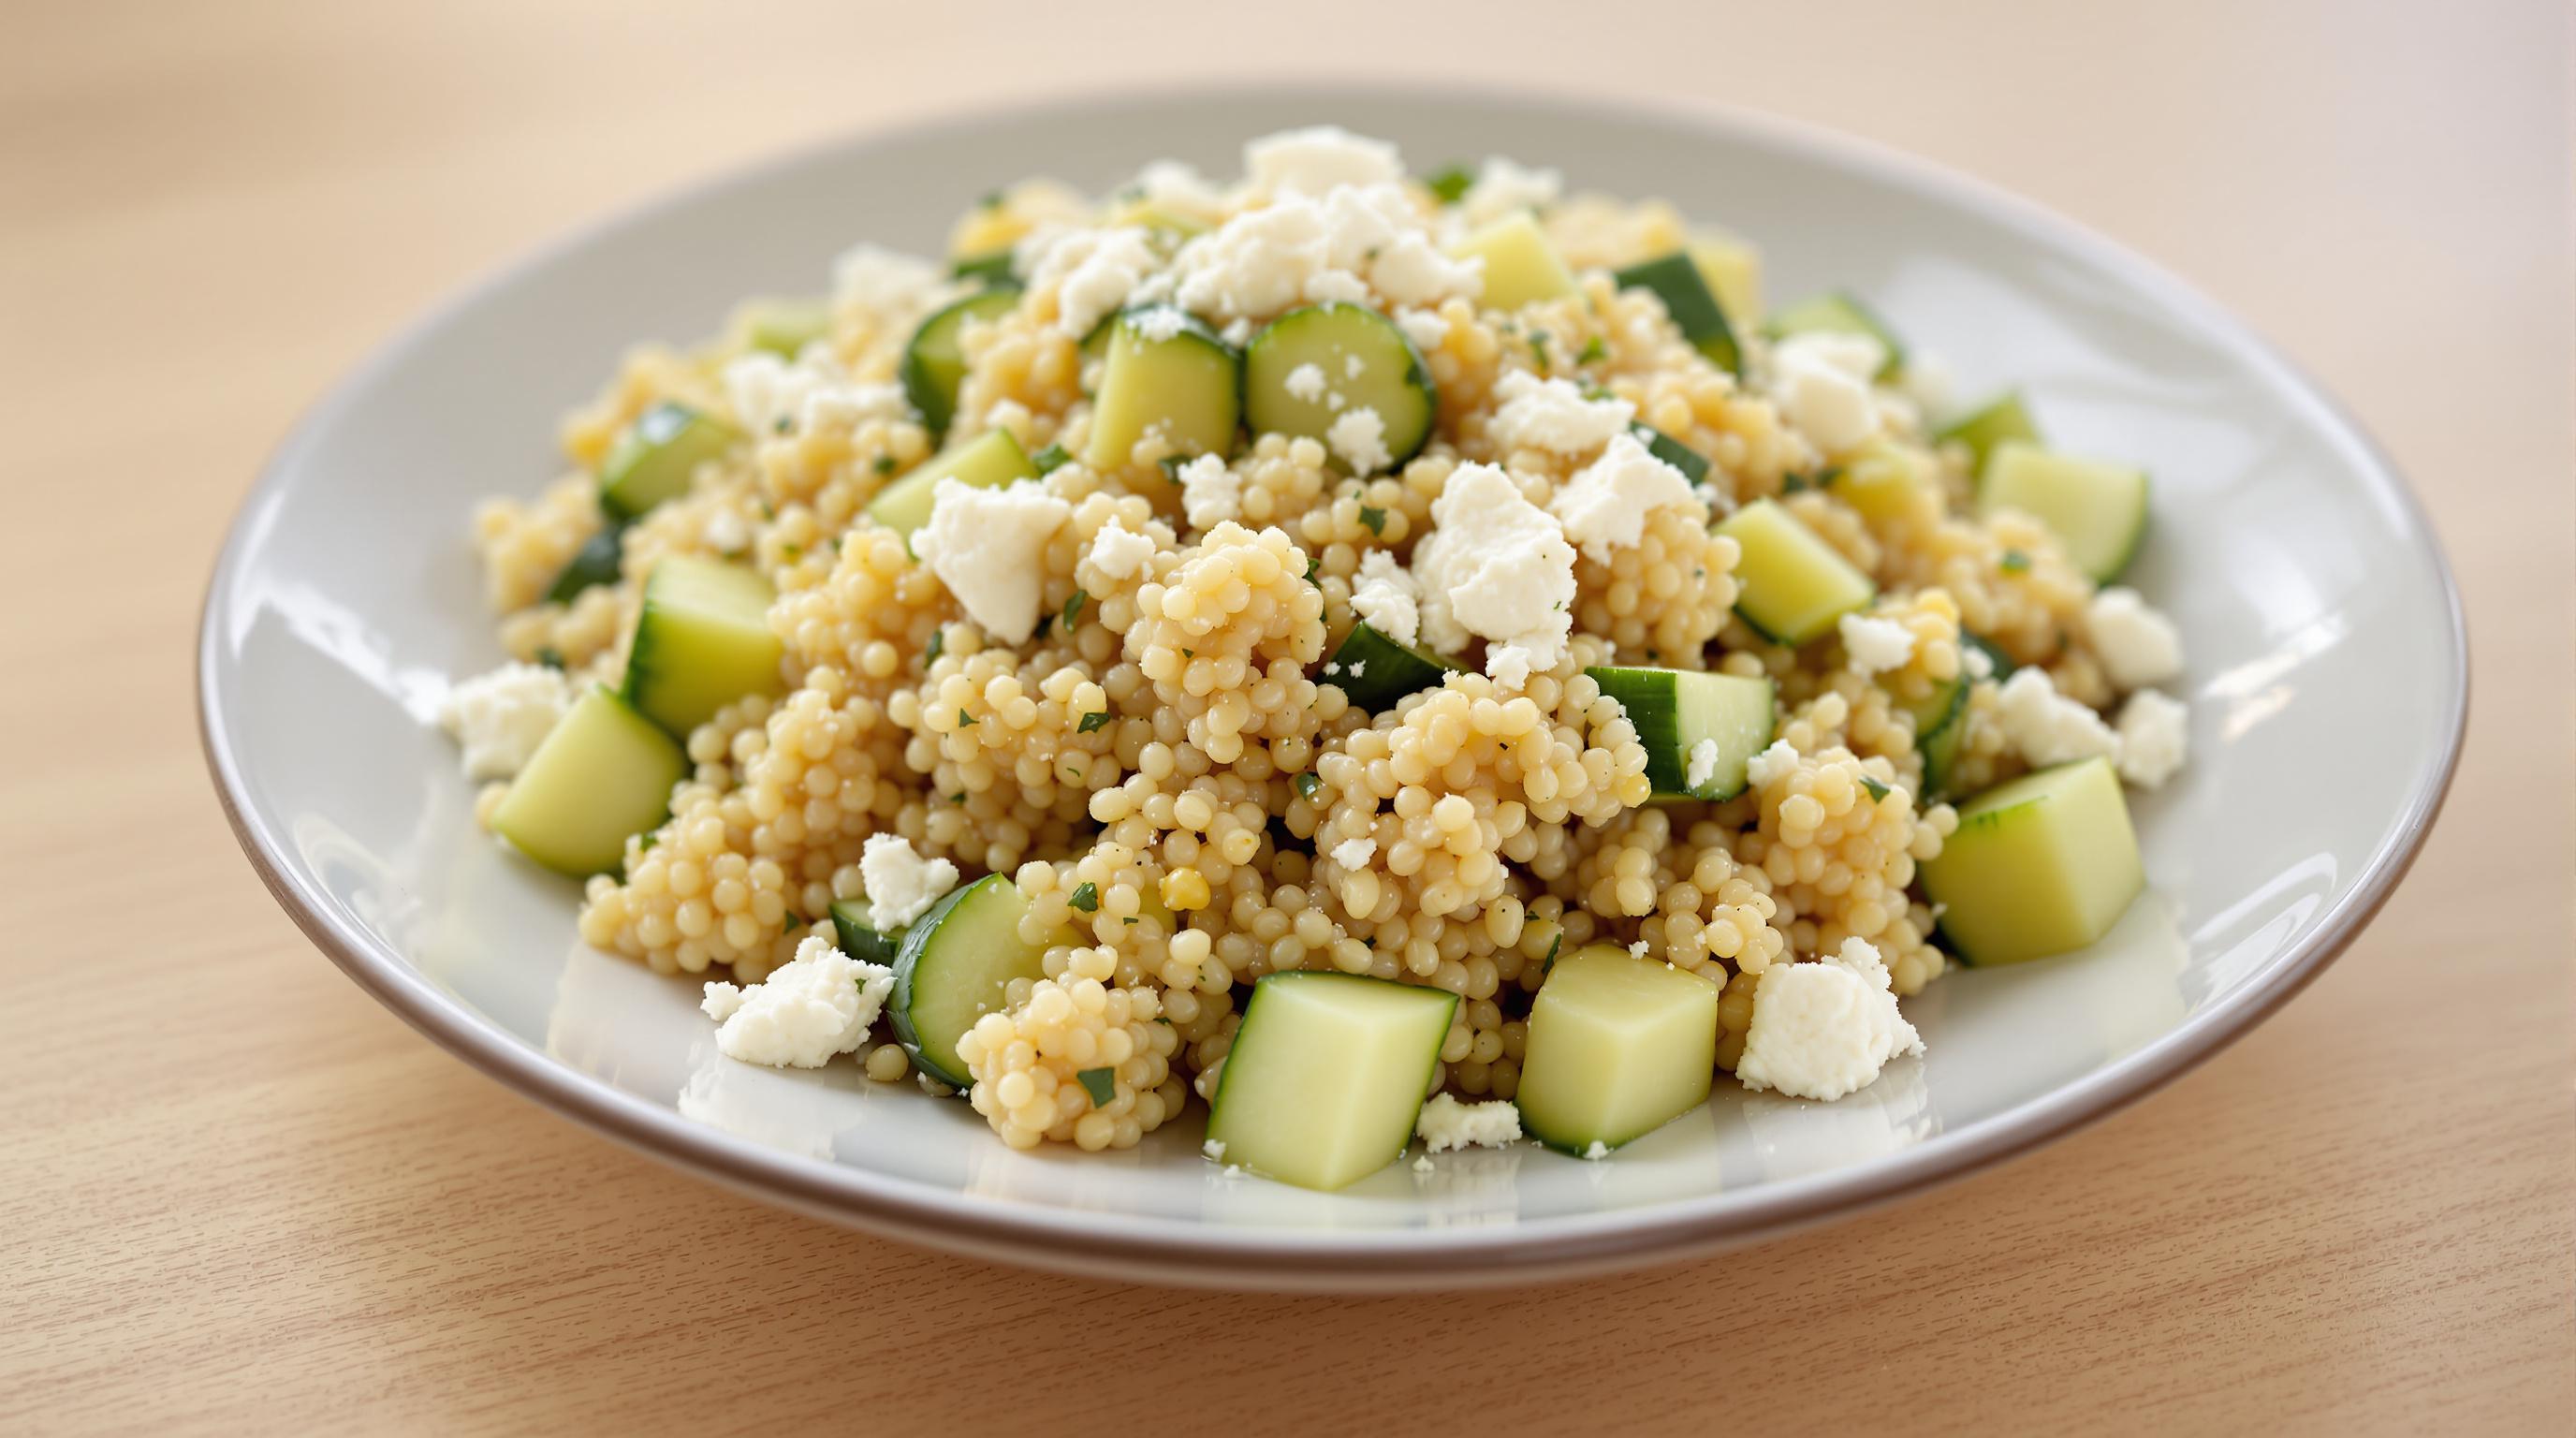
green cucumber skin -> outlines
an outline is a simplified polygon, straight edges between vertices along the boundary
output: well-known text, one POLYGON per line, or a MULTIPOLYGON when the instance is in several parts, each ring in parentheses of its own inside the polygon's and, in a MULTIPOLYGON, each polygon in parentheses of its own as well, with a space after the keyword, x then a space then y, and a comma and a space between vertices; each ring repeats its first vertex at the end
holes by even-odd
POLYGON ((952 263, 951 276, 957 280, 978 282, 997 288, 1005 286, 1016 287, 1021 283, 1014 271, 1014 252, 1007 248, 961 258, 952 263))
POLYGON ((1681 472, 1686 480, 1695 485, 1705 481, 1711 466, 1707 458, 1663 432, 1641 422, 1632 426, 1632 431, 1645 445, 1651 455, 1681 472))
POLYGON ((639 518, 666 501, 686 493, 695 470, 738 437, 732 427, 685 405, 666 400, 654 404, 635 419, 627 433, 611 448, 601 471, 600 506, 612 521, 623 522, 639 518), (634 472, 657 459, 653 452, 676 442, 703 425, 704 433, 691 447, 712 446, 687 462, 685 470, 658 483, 644 483, 634 472))
POLYGON ((1687 251, 1675 252, 1614 271, 1613 278, 1621 288, 1643 288, 1653 291, 1663 302, 1671 318, 1684 335, 1707 358, 1732 374, 1741 376, 1741 349, 1729 319, 1687 251))
POLYGON ((894 968, 894 979, 887 1007, 894 1033, 920 1072, 962 1094, 972 1087, 973 1078, 954 1074, 926 1056, 918 1032, 910 1021, 915 997, 915 978, 929 941, 951 912, 987 884, 1011 882, 1006 876, 994 875, 958 887, 936 902, 907 929, 894 968))
POLYGON ((873 927, 867 904, 863 900, 835 902, 829 911, 841 952, 852 958, 889 967, 898 962, 905 931, 899 930, 890 934, 873 927))
POLYGON ((1852 327, 1838 322, 1847 319, 1880 342, 1886 351, 1886 358, 1872 379, 1884 382, 1901 372, 1907 349, 1893 329, 1866 304, 1847 291, 1837 290, 1805 299, 1774 316, 1769 331, 1775 340, 1800 332, 1821 329, 1850 333, 1852 327))
POLYGON ((1341 667, 1341 672, 1321 676, 1320 682, 1337 685, 1351 705, 1369 713, 1381 712, 1409 695, 1443 685, 1447 673, 1460 671, 1462 666, 1417 647, 1400 645, 1364 622, 1357 623, 1327 661, 1341 667), (1363 666, 1356 679, 1347 672, 1353 661, 1363 666))
MULTIPOLYGON (((1267 985, 1282 982, 1329 982, 1392 983, 1396 981, 1336 972, 1300 970, 1268 974, 1255 982, 1252 998, 1246 1002, 1243 1020, 1237 1031, 1239 1037, 1249 1030, 1257 1040, 1258 1030, 1254 1023, 1254 1009, 1267 985)), ((1388 1160, 1400 1158, 1409 1146, 1422 1103, 1427 1102, 1432 1077, 1440 1064, 1436 1045, 1430 1060, 1423 1071, 1414 1108, 1414 1119, 1406 1124, 1406 1136, 1388 1160)), ((1210 1099, 1211 1125, 1224 1104, 1228 1082, 1237 1070, 1234 1060, 1245 1051, 1240 1037, 1229 1054, 1225 1069, 1220 1073, 1216 1092, 1210 1099)), ((1455 1022, 1459 996, 1448 993, 1449 1003, 1444 1027, 1455 1022)))
POLYGON ((1399 470, 1426 445, 1438 426, 1438 392, 1424 357, 1402 330, 1380 312, 1361 305, 1336 301, 1298 308, 1274 319, 1245 345, 1238 368, 1240 391, 1238 409, 1246 426, 1255 434, 1266 432, 1260 413, 1266 406, 1254 376, 1261 363, 1260 354, 1269 345, 1295 344, 1298 331, 1320 324, 1366 325, 1397 346, 1406 363, 1398 384, 1422 403, 1420 422, 1408 433, 1400 433, 1383 407, 1375 406, 1387 427, 1383 436, 1389 456, 1388 472, 1399 470))
POLYGON ((1947 782, 1949 765, 1955 757, 1960 727, 1964 724, 1971 685, 1964 675, 1950 682, 1937 721, 1918 732, 1916 747, 1922 761, 1926 799, 1943 793, 1947 782))
MULTIPOLYGON (((1648 753, 1647 775, 1657 799, 1723 802, 1743 793, 1746 781, 1739 781, 1734 788, 1703 793, 1693 792, 1687 784, 1688 749, 1697 741, 1684 742, 1679 721, 1678 677, 1663 680, 1657 693, 1657 678, 1687 672, 1618 666, 1592 666, 1585 671, 1607 694, 1621 704, 1648 753), (1656 738, 1648 739, 1650 724, 1658 731, 1656 738)), ((1775 684, 1770 703, 1771 731, 1778 727, 1778 702, 1775 684)))
POLYGON ((545 595, 549 603, 568 604, 582 592, 595 586, 614 584, 622 577, 622 527, 612 523, 604 527, 581 546, 567 563, 545 595))
POLYGON ((944 434, 954 416, 955 394, 934 371, 922 352, 925 341, 960 328, 968 318, 989 317, 1016 305, 1020 293, 1016 285, 997 285, 944 305, 923 320, 905 346, 898 368, 898 379, 910 404, 921 417, 925 428, 935 437, 944 434))

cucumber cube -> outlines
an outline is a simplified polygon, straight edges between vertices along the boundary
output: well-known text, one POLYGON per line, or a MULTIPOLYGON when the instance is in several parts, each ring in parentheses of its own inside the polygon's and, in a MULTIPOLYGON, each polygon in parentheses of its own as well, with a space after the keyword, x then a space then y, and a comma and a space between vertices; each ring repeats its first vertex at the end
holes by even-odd
POLYGON ((665 818, 672 789, 690 770, 680 744, 609 689, 594 685, 568 710, 513 781, 492 819, 492 829, 526 856, 551 869, 577 877, 618 869, 628 836, 649 831, 665 818))
POLYGON ((1935 439, 1962 443, 1972 452, 1972 472, 1982 472, 1993 451, 2004 442, 2017 440, 2037 445, 2043 439, 2018 390, 2004 393, 1938 430, 1935 439))
POLYGON ((1734 609, 1746 622, 1775 643, 1799 645, 1833 628, 1839 616, 1868 604, 1876 595, 1870 580, 1775 501, 1764 499, 1744 506, 1714 528, 1717 533, 1736 539, 1742 552, 1737 571, 1740 592, 1734 609))
POLYGON ((962 351, 962 333, 967 323, 990 321, 1016 308, 1021 296, 1016 286, 1005 285, 952 302, 925 318, 907 344, 899 366, 899 377, 908 401, 934 436, 944 433, 954 415, 954 407, 968 365, 962 351))
POLYGON ((1696 262, 1685 252, 1678 251, 1615 271, 1614 278, 1622 288, 1646 288, 1656 293, 1683 336, 1716 365, 1734 374, 1741 374, 1741 355, 1733 329, 1696 262))
POLYGON ((1762 318, 1760 253, 1753 244, 1731 235, 1705 232, 1689 243, 1685 249, 1732 324, 1739 328, 1758 325, 1762 318))
POLYGON ((1020 922, 1028 906, 1010 876, 995 874, 960 887, 939 900, 904 932, 887 1009, 896 1035, 921 1071, 954 1089, 967 1090, 973 1081, 957 1043, 982 1016, 1005 1008, 1010 981, 1042 979, 1045 944, 1028 942, 1020 936, 1020 922))
POLYGON ((1656 798, 1721 801, 1743 791, 1749 759, 1770 744, 1777 719, 1772 680, 1717 673, 1634 667, 1594 666, 1585 671, 1607 695, 1620 703, 1648 755, 1647 774, 1656 798))
POLYGON ((699 466, 722 455, 740 436, 732 427, 680 403, 662 402, 644 411, 615 442, 602 463, 600 500, 603 510, 616 520, 637 518, 661 503, 686 492, 699 466))
POLYGON ((1407 1147, 1457 1008, 1457 997, 1445 990, 1331 972, 1293 971, 1259 979, 1225 1063, 1207 1134, 1227 1160, 1272 1178, 1312 1189, 1337 1190, 1386 1165, 1407 1147))
POLYGON ((2142 469, 2050 451, 2024 440, 1999 442, 1985 464, 1977 496, 1980 514, 2008 507, 2036 518, 2060 540, 2071 563, 2098 583, 2109 583, 2126 568, 2143 538, 2148 518, 2148 478, 2142 469))
POLYGON ((829 916, 834 926, 839 949, 847 956, 891 968, 899 958, 904 931, 899 929, 889 932, 876 927, 870 903, 863 899, 835 901, 829 908, 829 916))
POLYGON ((1928 457, 1879 435, 1866 441, 1845 457, 1842 476, 1835 482, 1834 493, 1873 524, 1885 523, 1907 514, 1936 513, 1942 504, 1938 481, 1928 457))
POLYGON ((997 429, 931 458, 916 470, 882 489, 866 508, 867 515, 907 540, 929 520, 934 506, 936 485, 943 478, 954 478, 971 487, 1000 488, 1023 479, 1039 478, 1038 470, 1010 431, 997 429))
POLYGON ((745 306, 739 316, 745 348, 773 353, 789 360, 795 359, 808 345, 829 335, 830 317, 828 307, 820 301, 764 301, 745 306))
POLYGON ((1556 961, 1533 1004, 1517 1101, 1526 1130, 1551 1147, 1582 1155, 1596 1143, 1611 1149, 1642 1136, 1706 1100, 1712 1088, 1717 1043, 1719 987, 1705 978, 1598 943, 1556 961))
POLYGON ((1556 248, 1532 216, 1524 211, 1497 222, 1460 241, 1451 251, 1459 258, 1483 258, 1484 276, 1481 306, 1491 310, 1513 311, 1534 303, 1577 294, 1575 279, 1556 248))
POLYGON ((1979 966, 2027 961, 2091 945, 2110 929, 2145 886, 2142 865, 2117 774, 2108 759, 2096 758, 2041 771, 1988 790, 1958 809, 1958 829, 1920 870, 1926 894, 1944 908, 1939 927, 1964 961, 1979 966))
POLYGON ((1864 335, 1878 341, 1887 355, 1873 379, 1883 382, 1893 379, 1901 371, 1905 349, 1895 332, 1859 299, 1845 292, 1836 291, 1807 298, 1787 308, 1771 322, 1770 332, 1780 338, 1801 333, 1826 332, 1864 335))
POLYGON ((1186 456, 1230 453, 1240 418, 1240 362, 1233 349, 1203 323, 1175 309, 1159 307, 1122 314, 1111 334, 1084 459, 1094 470, 1113 471, 1128 465, 1138 444, 1150 434, 1157 435, 1171 452, 1186 456))
POLYGON ((775 594, 767 579, 748 567, 684 554, 660 561, 647 580, 626 670, 625 695, 638 709, 675 736, 684 736, 728 703, 749 694, 782 692, 783 639, 768 625, 767 612, 775 594))

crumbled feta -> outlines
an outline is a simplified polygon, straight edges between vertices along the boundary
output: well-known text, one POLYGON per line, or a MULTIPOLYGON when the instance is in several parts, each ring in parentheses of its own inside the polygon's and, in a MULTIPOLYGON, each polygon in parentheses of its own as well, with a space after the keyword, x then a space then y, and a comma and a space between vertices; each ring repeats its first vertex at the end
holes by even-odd
POLYGON ((1322 125, 1277 133, 1252 140, 1243 147, 1246 176, 1253 184, 1279 196, 1320 196, 1338 187, 1390 184, 1401 179, 1404 173, 1400 152, 1392 143, 1359 136, 1336 126, 1322 125))
POLYGON ((1113 517, 1095 536, 1088 552, 1088 562, 1105 577, 1114 581, 1132 578, 1149 565, 1159 547, 1154 537, 1126 529, 1120 519, 1113 517))
POLYGON ((1404 308, 1393 315, 1397 326, 1416 349, 1427 353, 1441 347, 1450 331, 1449 323, 1442 315, 1430 309, 1404 308))
POLYGON ((1373 549, 1363 553, 1351 600, 1352 609, 1374 630, 1399 644, 1413 645, 1419 638, 1419 590, 1412 575, 1398 564, 1390 552, 1373 549))
POLYGON ((1652 455, 1634 435, 1625 431, 1611 436, 1599 459, 1580 471, 1550 499, 1548 508, 1561 520, 1566 537, 1598 563, 1609 565, 1613 549, 1635 547, 1642 539, 1647 518, 1653 511, 1665 508, 1699 508, 1701 503, 1686 477, 1677 469, 1652 455))
POLYGON ((1213 1161, 1222 1162, 1227 1148, 1226 1144, 1219 1140, 1210 1139, 1203 1142, 1202 1151, 1204 1156, 1213 1161))
POLYGON ((1543 379, 1533 373, 1515 370, 1503 376, 1493 389, 1500 403, 1488 426, 1500 449, 1538 448, 1566 455, 1583 455, 1600 448, 1615 436, 1627 432, 1636 414, 1632 404, 1615 398, 1589 399, 1572 383, 1563 379, 1543 379))
POLYGON ((797 414, 796 429, 807 434, 854 430, 871 421, 900 421, 911 417, 913 412, 908 398, 900 386, 892 383, 840 383, 816 389, 805 396, 797 414))
POLYGON ((1575 554, 1554 517, 1530 502, 1509 475, 1491 464, 1469 463, 1454 470, 1432 508, 1433 529, 1417 548, 1413 572, 1422 591, 1421 628, 1436 650, 1455 651, 1471 633, 1489 640, 1486 673, 1509 688, 1523 685, 1531 672, 1555 669, 1564 654, 1571 626, 1575 554))
POLYGON ((1628 946, 1628 950, 1632 957, 1642 959, 1647 956, 1649 946, 1645 940, 1641 939, 1633 942, 1628 946))
POLYGON ((1157 160, 1144 165, 1130 186, 1144 203, 1167 216, 1211 224, 1221 215, 1225 203, 1223 194, 1187 163, 1171 160, 1157 160))
POLYGON ((923 859, 906 837, 888 833, 870 834, 862 849, 860 875, 874 927, 886 932, 906 927, 957 886, 960 876, 956 864, 945 858, 923 859))
POLYGON ((1995 667, 1992 657, 1983 646, 1967 644, 1962 646, 1962 662, 1964 668, 1972 680, 1987 680, 1994 677, 1995 667))
POLYGON ((1406 230, 1377 247, 1367 274, 1378 291, 1397 305, 1431 304, 1451 295, 1473 296, 1482 293, 1484 259, 1480 257, 1456 258, 1438 247, 1427 233, 1406 230))
POLYGON ((1417 1174, 1429 1175, 1437 1172, 1437 1166, 1427 1153, 1415 1158, 1411 1165, 1411 1170, 1417 1174))
POLYGON ((2105 674, 2117 689, 2134 690, 2165 682, 2181 672, 2183 660, 2179 632, 2171 620, 2146 604, 2135 589, 2114 586, 2097 592, 2087 608, 2086 625, 2105 674))
POLYGON ((860 309, 886 322, 926 312, 943 292, 945 269, 919 257, 864 243, 843 251, 833 264, 833 292, 836 307, 860 309))
POLYGON ((752 542, 748 526, 738 513, 729 509, 719 509, 709 515, 701 530, 701 541, 718 554, 729 555, 740 553, 752 542))
POLYGON ((1369 302, 1371 282, 1394 304, 1427 305, 1453 294, 1472 297, 1482 290, 1481 262, 1457 262, 1436 251, 1420 217, 1399 187, 1383 184, 1333 190, 1320 200, 1293 196, 1241 214, 1185 245, 1174 260, 1175 298, 1186 310, 1231 321, 1267 319, 1301 302, 1369 302))
POLYGON ((1774 1089, 1789 1096, 1831 1101, 1870 1085, 1893 1057, 1923 1052, 1922 1039, 1900 1013, 1887 970, 1876 948, 1856 936, 1845 941, 1838 955, 1813 963, 1776 963, 1764 971, 1756 986, 1752 1020, 1735 1073, 1749 1090, 1774 1089))
POLYGON ((1363 376, 1368 368, 1366 362, 1359 354, 1353 353, 1345 356, 1344 375, 1346 379, 1357 379, 1363 376))
POLYGON ((2117 737, 2092 708, 2058 693, 2047 671, 2034 666, 2019 669, 1999 688, 1997 718, 2006 740, 2036 769, 2098 756, 2115 756, 2120 743, 2117 737))
POLYGON ((2158 788, 2183 767, 2188 751, 2188 710, 2186 704, 2154 690, 2140 690, 2129 697, 2119 716, 2117 731, 2119 743, 2116 765, 2125 780, 2143 789, 2158 788))
POLYGON ((522 769, 573 702, 573 690, 564 673, 545 666, 512 662, 454 685, 441 703, 437 718, 442 729, 460 744, 463 772, 473 780, 506 779, 522 769))
POLYGON ((1465 229, 1477 229, 1521 211, 1535 211, 1555 203, 1562 193, 1562 173, 1553 169, 1524 167, 1507 158, 1497 156, 1486 158, 1472 184, 1461 197, 1456 211, 1465 229))
MULTIPOLYGON (((1126 305, 1136 289, 1163 264, 1146 230, 1132 225, 1108 229, 1073 229, 1047 243, 1030 271, 1032 291, 1056 287, 1058 308, 1057 331, 1077 339, 1089 334, 1099 321, 1126 305)), ((1174 314, 1170 320, 1176 334, 1181 317, 1174 314)))
POLYGON ((1718 745, 1714 739, 1700 739, 1688 750, 1685 783, 1690 790, 1697 791, 1705 787, 1714 776, 1719 756, 1718 745))
POLYGON ((1179 336, 1188 327, 1188 318, 1184 312, 1169 306, 1157 306, 1146 309, 1133 317, 1133 326, 1139 338, 1156 343, 1166 342, 1179 336))
POLYGON ((1329 857, 1344 869, 1354 871, 1364 868, 1375 854, 1376 846, 1373 839, 1363 837, 1344 840, 1329 851, 1329 857))
POLYGON ((1181 485, 1184 513, 1188 523, 1197 530, 1206 531, 1221 523, 1239 518, 1242 476, 1228 468, 1223 457, 1207 453, 1178 466, 1176 477, 1181 485))
POLYGON ((931 518, 915 536, 915 549, 976 623, 995 639, 1012 645, 1027 641, 1035 630, 1042 599, 1041 556, 1048 541, 1071 515, 1071 505, 1047 492, 1042 482, 1024 480, 1003 488, 972 486, 954 478, 942 478, 936 487, 931 518))
POLYGON ((1586 1161, 1599 1161, 1609 1158, 1612 1151, 1606 1143, 1596 1139, 1581 1153, 1581 1158, 1586 1161))
POLYGON ((1323 397, 1328 383, 1319 365, 1309 362, 1293 367, 1283 383, 1289 395, 1309 403, 1319 402, 1323 397))
POLYGON ((1779 739, 1753 757, 1747 763, 1747 781, 1754 788, 1764 788, 1795 773, 1801 757, 1786 739, 1779 739))
POLYGON ((1939 354, 1917 348, 1909 349, 1904 366, 1898 378, 1903 393, 1921 415, 1938 416, 1945 414, 1953 405, 1954 387, 1951 369, 1939 354))
POLYGON ((1343 412, 1328 429, 1326 439, 1328 446, 1355 474, 1364 476, 1384 470, 1392 464, 1392 456, 1385 442, 1385 425, 1377 409, 1362 407, 1343 412))
POLYGON ((750 351, 726 363, 719 377, 737 424, 752 434, 766 436, 791 427, 804 433, 852 429, 872 419, 901 420, 911 413, 900 387, 892 384, 852 384, 828 357, 816 354, 790 362, 769 351, 750 351))
POLYGON ((1900 621, 1847 612, 1839 618, 1838 627, 1846 653, 1848 667, 1853 673, 1864 677, 1901 668, 1913 658, 1915 643, 1913 633, 1900 621))
POLYGON ((821 937, 807 937, 790 962, 770 973, 764 982, 748 990, 720 981, 705 984, 701 1009, 718 1024, 717 1043, 722 1054, 740 1061, 779 1067, 816 1068, 840 1054, 853 1052, 864 1040, 894 982, 890 969, 847 957, 821 937))
POLYGON ((1347 667, 1347 672, 1350 678, 1361 678, 1365 676, 1366 660, 1353 660, 1347 667))
POLYGON ((1885 348, 1870 336, 1818 331, 1790 336, 1774 348, 1772 397, 1787 420, 1819 450, 1828 454, 1843 452, 1870 438, 1879 429, 1880 417, 1872 396, 1869 377, 1884 360, 1885 348))
POLYGON ((1523 1137, 1518 1108, 1508 1099, 1469 1104, 1461 1102, 1455 1095, 1444 1092, 1429 1099, 1419 1111, 1414 1131, 1426 1144, 1426 1154, 1465 1149, 1472 1146, 1505 1147, 1523 1137))

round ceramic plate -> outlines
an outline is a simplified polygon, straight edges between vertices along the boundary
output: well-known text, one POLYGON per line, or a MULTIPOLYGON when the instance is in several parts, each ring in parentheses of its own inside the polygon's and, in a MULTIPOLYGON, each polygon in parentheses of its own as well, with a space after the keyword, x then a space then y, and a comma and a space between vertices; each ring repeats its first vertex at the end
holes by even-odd
POLYGON ((2386 460, 2313 387, 2214 305, 2120 249, 2019 202, 1877 151, 1739 118, 1607 108, 1497 94, 1361 88, 1122 96, 857 138, 702 186, 554 247, 444 305, 373 358, 304 422, 258 482, 213 575, 199 653, 203 741, 248 855, 295 920, 349 975, 435 1041, 530 1098, 675 1165, 803 1212, 977 1255, 1136 1280, 1356 1289, 1529 1280, 1666 1258, 1841 1216, 2034 1146, 2152 1089, 2248 1029, 2320 969, 2383 901, 2427 833, 2460 747, 2467 688, 2459 604, 2426 522, 2386 460), (2179 783, 2134 802, 2152 890, 2093 951, 2011 969, 1952 974, 1906 1006, 1930 1047, 1851 1099, 1825 1106, 1734 1089, 1598 1164, 1526 1147, 1442 1157, 1427 1175, 1401 1163, 1331 1196, 1224 1173, 1199 1158, 1199 1110, 1125 1154, 1012 1153, 962 1104, 865 1082, 854 1067, 771 1072, 718 1057, 691 985, 580 946, 575 891, 478 834, 452 746, 428 722, 448 680, 499 661, 467 536, 470 507, 487 492, 532 493, 554 474, 556 417, 595 391, 630 342, 706 335, 741 295, 817 290, 835 252, 860 239, 935 254, 949 220, 995 184, 1044 174, 1102 193, 1159 156, 1234 174, 1243 138, 1320 120, 1395 139, 1417 169, 1496 153, 1563 170, 1575 187, 1670 200, 1760 242, 1777 296, 1848 285, 1956 370, 1964 395, 2018 382, 2064 445, 2143 462, 2155 477, 2153 534, 2130 580, 2178 620, 2189 647, 2193 763, 2179 783))

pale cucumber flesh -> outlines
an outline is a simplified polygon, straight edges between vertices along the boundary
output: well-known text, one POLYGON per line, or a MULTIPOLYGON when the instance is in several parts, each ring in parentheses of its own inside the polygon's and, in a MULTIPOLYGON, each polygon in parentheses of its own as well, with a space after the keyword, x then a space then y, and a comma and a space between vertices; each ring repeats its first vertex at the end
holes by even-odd
POLYGON ((1642 1136, 1706 1100, 1714 1083, 1719 987, 1698 976, 1603 943, 1561 958, 1552 967, 1533 1004, 1517 1101, 1526 1131, 1550 1146, 1580 1155, 1596 1144, 1612 1149, 1642 1136))
POLYGON ((2096 758, 2033 773, 1989 790, 1959 807, 1958 828, 1920 871, 1925 893, 1942 911, 1939 927, 1961 959, 1975 965, 1994 965, 2026 961, 2089 946, 2110 929, 2144 886, 2143 868, 2118 776, 2108 760, 2096 758))
POLYGON ((526 856, 553 870, 578 877, 618 869, 629 836, 650 831, 665 818, 673 786, 690 771, 679 743, 609 689, 593 685, 568 710, 513 781, 492 819, 492 829, 526 856))
POLYGON ((1320 1190, 1337 1190, 1386 1165, 1407 1147, 1455 1012, 1457 997, 1444 990, 1340 973, 1302 971, 1269 975, 1258 982, 1225 1063, 1207 1134, 1224 1161, 1285 1182, 1320 1190))

